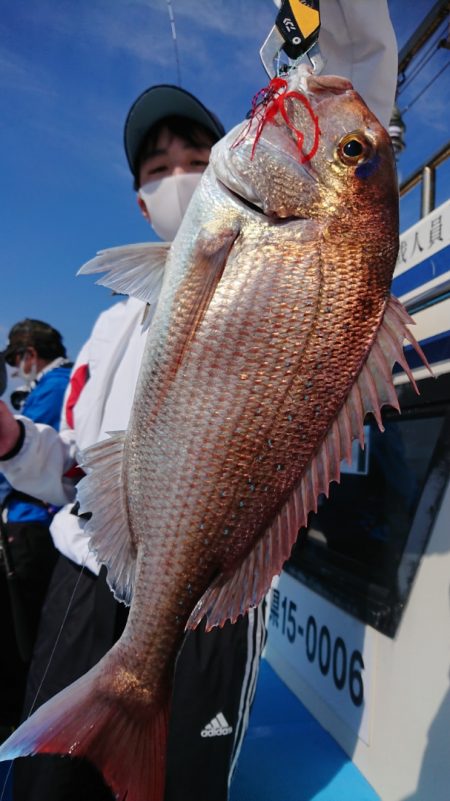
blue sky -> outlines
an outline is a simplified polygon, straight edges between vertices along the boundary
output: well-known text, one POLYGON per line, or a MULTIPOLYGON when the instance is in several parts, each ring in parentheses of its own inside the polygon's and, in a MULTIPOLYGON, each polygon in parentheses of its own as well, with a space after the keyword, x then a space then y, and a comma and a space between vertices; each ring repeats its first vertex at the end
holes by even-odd
MULTIPOLYGON (((150 239, 150 229, 138 212, 122 147, 123 122, 130 104, 143 89, 154 83, 178 82, 166 0, 0 0, 1 180, 0 184, 2 219, 0 231, 2 290, 0 296, 0 347, 4 345, 10 326, 27 315, 48 321, 62 332, 71 357, 75 356, 100 311, 112 303, 108 290, 95 286, 90 276, 74 277, 79 266, 101 248, 150 239)), ((253 94, 267 82, 257 52, 274 20, 275 8, 271 0, 172 0, 176 24, 182 84, 216 111, 228 129, 246 114, 253 94), (248 26, 243 22, 250 9, 255 15, 248 26)), ((398 165, 404 178, 448 139, 449 75, 447 71, 405 115, 407 147, 398 165)), ((431 7, 435 0, 389 0, 400 48, 431 7)), ((406 107, 449 57, 449 52, 440 49, 401 96, 400 108, 406 107)), ((417 202, 413 196, 407 205, 405 220, 413 223, 417 202)), ((438 199, 444 200, 444 181, 438 181, 438 199)))

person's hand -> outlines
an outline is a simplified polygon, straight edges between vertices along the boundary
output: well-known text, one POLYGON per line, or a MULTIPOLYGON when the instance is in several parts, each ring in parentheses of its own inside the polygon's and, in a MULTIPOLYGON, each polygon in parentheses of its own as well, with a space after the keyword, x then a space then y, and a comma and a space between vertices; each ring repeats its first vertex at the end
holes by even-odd
POLYGON ((18 422, 3 401, 0 401, 0 458, 12 450, 19 440, 20 432, 20 427, 18 422))

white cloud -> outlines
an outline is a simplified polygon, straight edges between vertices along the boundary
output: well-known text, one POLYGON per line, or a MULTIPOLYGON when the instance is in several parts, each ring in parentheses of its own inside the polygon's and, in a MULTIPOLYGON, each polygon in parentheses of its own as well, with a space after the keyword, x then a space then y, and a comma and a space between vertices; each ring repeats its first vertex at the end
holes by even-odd
MULTIPOLYGON (((184 0, 171 0, 172 8, 176 25, 178 21, 184 25, 186 21, 192 24, 192 31, 206 29, 213 33, 223 36, 230 40, 230 44, 235 40, 245 41, 255 36, 265 37, 274 20, 274 9, 270 0, 260 0, 256 3, 245 0, 184 0)), ((168 18, 168 6, 166 0, 144 0, 138 5, 144 5, 155 11, 164 10, 168 18)))
POLYGON ((40 65, 36 65, 31 57, 11 50, 5 45, 0 45, 0 86, 5 89, 53 97, 56 93, 52 86, 51 75, 40 65))

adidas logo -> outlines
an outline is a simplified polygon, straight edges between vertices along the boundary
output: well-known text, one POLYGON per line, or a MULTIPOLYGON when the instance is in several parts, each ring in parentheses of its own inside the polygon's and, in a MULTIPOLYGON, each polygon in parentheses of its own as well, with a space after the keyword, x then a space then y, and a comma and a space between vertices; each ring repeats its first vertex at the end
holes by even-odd
POLYGON ((205 727, 201 732, 201 736, 205 738, 208 737, 223 736, 231 734, 233 729, 228 723, 225 717, 222 712, 219 712, 205 727))

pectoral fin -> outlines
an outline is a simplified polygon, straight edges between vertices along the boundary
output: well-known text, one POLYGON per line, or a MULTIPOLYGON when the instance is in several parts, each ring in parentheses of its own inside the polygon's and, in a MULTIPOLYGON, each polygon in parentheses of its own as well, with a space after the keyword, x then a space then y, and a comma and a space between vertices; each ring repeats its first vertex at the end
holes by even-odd
POLYGON ((224 271, 229 253, 239 234, 240 230, 237 223, 224 229, 215 228, 210 226, 203 229, 197 242, 193 256, 193 266, 189 273, 189 280, 181 285, 176 302, 179 308, 178 318, 183 327, 183 335, 180 341, 180 348, 175 362, 177 369, 183 360, 184 356, 196 334, 206 313, 218 284, 224 271))

